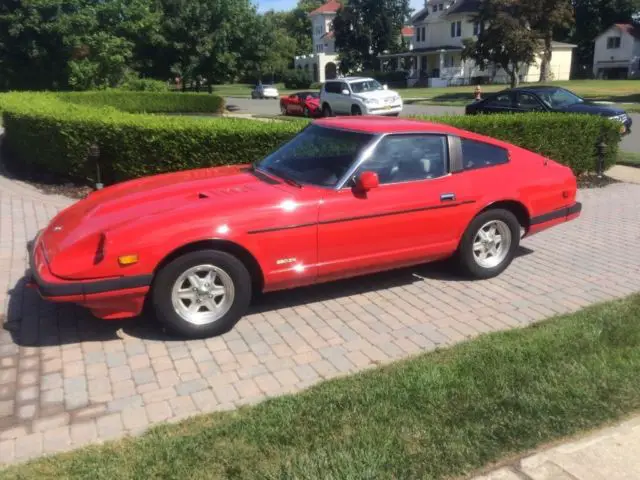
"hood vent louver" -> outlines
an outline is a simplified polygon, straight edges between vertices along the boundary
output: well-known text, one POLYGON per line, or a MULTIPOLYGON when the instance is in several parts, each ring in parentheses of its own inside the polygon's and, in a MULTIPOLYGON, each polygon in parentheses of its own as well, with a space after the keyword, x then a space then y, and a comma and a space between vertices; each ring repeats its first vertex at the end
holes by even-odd
POLYGON ((198 198, 201 199, 208 199, 209 197, 209 195, 203 192, 199 192, 198 194, 198 198))

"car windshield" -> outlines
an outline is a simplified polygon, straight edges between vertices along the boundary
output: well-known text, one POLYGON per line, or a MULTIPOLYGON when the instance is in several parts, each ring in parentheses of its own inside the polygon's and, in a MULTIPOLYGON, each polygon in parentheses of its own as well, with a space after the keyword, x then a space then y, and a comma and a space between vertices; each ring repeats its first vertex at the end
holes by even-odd
POLYGON ((307 99, 308 97, 315 98, 319 98, 319 93, 315 92, 310 92, 306 94, 307 99))
POLYGON ((262 160, 255 164, 255 168, 272 174, 286 180, 300 184, 308 184, 326 187, 335 187, 357 158, 362 150, 369 144, 374 136, 367 134, 333 129, 312 125, 306 128, 290 141, 262 160))
POLYGON ((552 108, 561 108, 584 102, 584 100, 567 90, 558 88, 559 89, 546 89, 539 92, 539 96, 546 105, 552 108))
POLYGON ((383 86, 379 82, 375 80, 366 80, 364 81, 359 81, 350 83, 351 88, 354 93, 360 93, 372 91, 383 90, 383 86))

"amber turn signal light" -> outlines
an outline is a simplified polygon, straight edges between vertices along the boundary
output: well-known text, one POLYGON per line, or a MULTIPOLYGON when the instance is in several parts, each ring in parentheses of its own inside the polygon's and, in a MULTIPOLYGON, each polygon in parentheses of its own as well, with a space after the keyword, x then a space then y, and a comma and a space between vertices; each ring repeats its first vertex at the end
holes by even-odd
POLYGON ((118 262, 121 266, 125 266, 134 264, 138 262, 138 256, 137 254, 134 254, 130 255, 126 255, 118 257, 118 262))

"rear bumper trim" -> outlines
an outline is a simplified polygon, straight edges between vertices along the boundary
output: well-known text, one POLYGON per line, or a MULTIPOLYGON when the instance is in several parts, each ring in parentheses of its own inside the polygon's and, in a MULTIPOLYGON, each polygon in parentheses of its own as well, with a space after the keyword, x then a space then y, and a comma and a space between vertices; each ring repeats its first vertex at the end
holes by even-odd
POLYGON ((580 213, 582 209, 582 205, 580 202, 576 202, 576 203, 568 207, 564 207, 560 209, 538 216, 531 218, 530 225, 532 226, 537 225, 558 219, 563 218, 580 213))
POLYGON ((37 244, 37 237, 35 241, 30 242, 27 246, 29 257, 30 274, 32 283, 36 285, 40 293, 44 297, 58 297, 96 294, 114 291, 124 290, 141 287, 148 287, 151 283, 152 279, 152 275, 144 275, 124 277, 111 279, 88 281, 79 281, 59 283, 47 282, 39 275, 35 265, 35 260, 34 249, 37 244))

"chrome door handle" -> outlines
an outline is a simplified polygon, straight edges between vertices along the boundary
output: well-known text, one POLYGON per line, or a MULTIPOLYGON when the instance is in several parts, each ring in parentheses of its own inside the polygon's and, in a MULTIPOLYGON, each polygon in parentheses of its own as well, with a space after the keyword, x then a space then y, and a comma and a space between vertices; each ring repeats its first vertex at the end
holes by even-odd
POLYGON ((449 201, 455 201, 456 197, 454 193, 445 193, 447 194, 442 194, 440 195, 440 199, 442 202, 449 201))

